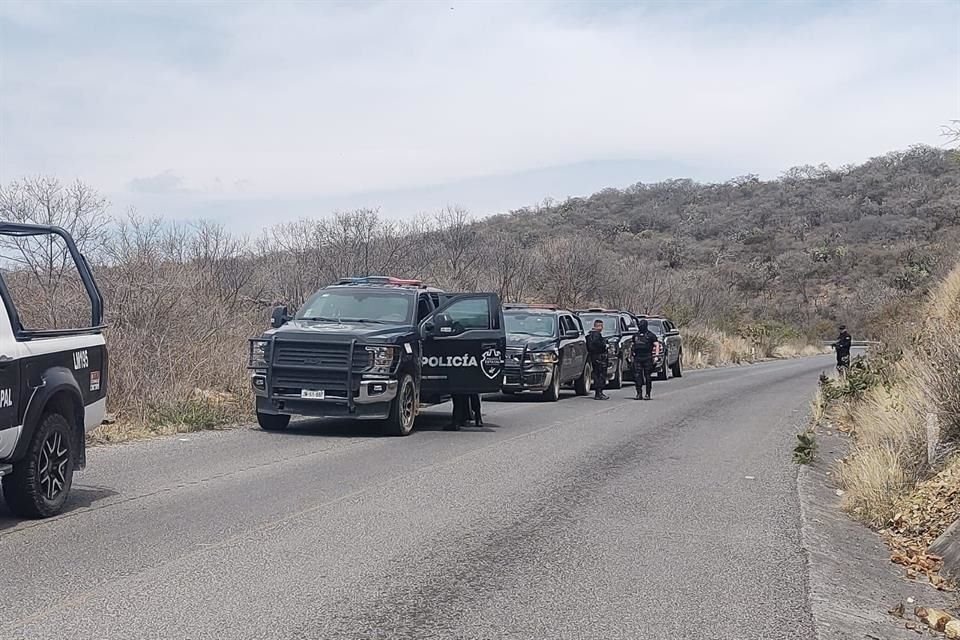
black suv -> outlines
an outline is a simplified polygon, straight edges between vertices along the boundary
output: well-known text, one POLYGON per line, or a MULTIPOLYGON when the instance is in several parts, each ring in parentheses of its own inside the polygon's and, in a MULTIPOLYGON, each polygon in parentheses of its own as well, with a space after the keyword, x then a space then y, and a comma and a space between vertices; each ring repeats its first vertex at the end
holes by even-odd
POLYGON ((292 415, 385 421, 386 433, 405 436, 412 431, 420 405, 441 402, 453 394, 477 394, 498 392, 502 381, 505 340, 502 310, 496 293, 451 294, 423 286, 419 281, 380 277, 346 278, 315 293, 291 318, 284 306, 274 309, 270 330, 250 342, 250 367, 259 425, 269 431, 286 429, 292 415))
POLYGON ((670 372, 675 377, 682 377, 683 346, 680 332, 672 321, 661 316, 637 316, 647 321, 649 330, 658 336, 664 347, 662 355, 655 359, 655 369, 659 379, 666 380, 670 372))
POLYGON ((577 312, 586 331, 591 329, 595 320, 602 320, 604 325, 603 336, 608 340, 611 363, 610 387, 616 389, 621 387, 625 378, 632 379, 632 340, 638 330, 635 316, 627 311, 593 308, 577 312))
POLYGON ((586 341, 580 319, 572 312, 549 305, 508 304, 503 307, 506 333, 506 357, 502 390, 508 394, 526 391, 541 392, 547 401, 557 401, 561 387, 573 387, 578 395, 588 395, 591 385, 591 371, 587 356, 586 341))

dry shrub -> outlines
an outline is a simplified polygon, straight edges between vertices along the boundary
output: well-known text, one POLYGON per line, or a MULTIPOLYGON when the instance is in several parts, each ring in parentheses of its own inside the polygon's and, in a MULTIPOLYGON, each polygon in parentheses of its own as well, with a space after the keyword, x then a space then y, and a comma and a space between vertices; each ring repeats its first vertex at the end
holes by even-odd
POLYGON ((204 428, 240 417, 249 410, 250 403, 238 400, 248 394, 245 354, 246 341, 265 325, 266 309, 243 292, 253 284, 253 271, 244 246, 214 225, 201 225, 188 229, 164 226, 159 222, 133 218, 120 225, 108 243, 109 266, 100 269, 98 275, 107 305, 109 329, 107 335, 111 356, 109 402, 120 424, 138 424, 150 429, 166 428, 169 424, 188 430, 197 425, 204 428), (223 393, 231 400, 221 403, 223 393))
POLYGON ((947 277, 932 298, 923 331, 918 341, 918 352, 921 358, 916 373, 925 394, 927 404, 939 415, 942 437, 947 440, 960 442, 960 264, 947 277))
POLYGON ((752 361, 752 347, 749 341, 737 336, 732 336, 716 329, 702 326, 694 326, 684 331, 684 365, 692 369, 743 363, 752 361))
POLYGON ((829 402, 824 393, 822 388, 819 388, 811 401, 810 410, 811 408, 811 423, 814 428, 824 422, 828 414, 829 402))
POLYGON ((824 349, 803 338, 792 338, 780 344, 772 342, 767 336, 760 342, 741 336, 732 335, 711 327, 695 325, 684 331, 685 366, 692 369, 715 366, 748 363, 765 358, 789 358, 816 355, 824 352, 824 349))
POLYGON ((907 397, 913 390, 900 388, 891 390, 879 385, 867 390, 859 400, 848 402, 841 418, 847 424, 855 439, 854 449, 838 470, 839 483, 845 489, 844 507, 858 519, 879 527, 892 516, 896 501, 902 497, 924 473, 925 437, 923 417, 918 411, 920 396, 907 397))
POLYGON ((783 344, 773 348, 773 357, 778 358, 788 358, 807 357, 822 354, 829 351, 827 348, 814 344, 806 340, 800 339, 792 339, 783 344))

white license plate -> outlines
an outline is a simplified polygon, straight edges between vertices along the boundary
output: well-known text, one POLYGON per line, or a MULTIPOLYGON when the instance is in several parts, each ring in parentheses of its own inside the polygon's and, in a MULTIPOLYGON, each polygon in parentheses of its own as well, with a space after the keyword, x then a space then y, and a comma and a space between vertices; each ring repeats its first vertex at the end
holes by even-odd
POLYGON ((325 399, 325 390, 314 390, 302 389, 301 392, 301 398, 306 399, 325 399))

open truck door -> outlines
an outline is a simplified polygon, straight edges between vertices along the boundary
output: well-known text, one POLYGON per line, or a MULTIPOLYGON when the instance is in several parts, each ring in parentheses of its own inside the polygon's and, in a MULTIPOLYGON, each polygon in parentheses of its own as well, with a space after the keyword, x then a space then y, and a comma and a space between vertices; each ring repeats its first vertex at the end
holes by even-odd
POLYGON ((502 382, 506 340, 500 300, 496 294, 479 293, 475 294, 446 294, 438 308, 420 323, 422 341, 421 364, 421 395, 425 397, 441 397, 453 394, 479 394, 499 392, 502 382))

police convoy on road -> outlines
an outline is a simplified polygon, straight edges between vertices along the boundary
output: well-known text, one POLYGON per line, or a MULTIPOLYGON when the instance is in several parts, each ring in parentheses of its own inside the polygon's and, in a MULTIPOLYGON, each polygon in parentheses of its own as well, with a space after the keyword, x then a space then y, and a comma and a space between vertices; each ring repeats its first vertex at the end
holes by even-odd
MULTIPOLYGON (((344 279, 315 293, 292 317, 286 307, 274 308, 270 329, 250 342, 250 367, 258 422, 265 431, 285 430, 292 416, 332 417, 382 422, 386 434, 402 436, 412 432, 420 407, 456 397, 502 392, 509 395, 533 391, 549 401, 557 401, 563 388, 572 388, 577 395, 588 395, 595 380, 619 389, 625 377, 633 379, 631 345, 642 317, 623 310, 591 309, 576 312, 549 305, 502 303, 495 293, 448 293, 413 280, 372 276, 344 279), (600 320, 607 352, 602 361, 587 355, 587 335, 600 320), (604 362, 605 374, 595 375, 594 362, 604 362)), ((681 376, 682 344, 678 331, 666 318, 648 318, 651 328, 668 348, 658 357, 657 366, 681 376)))
MULTIPOLYGON (((401 436, 411 433, 421 406, 471 397, 479 410, 479 395, 494 393, 536 393, 548 401, 556 401, 565 387, 584 397, 595 386, 596 397, 604 400, 603 385, 618 387, 631 370, 631 343, 641 317, 622 310, 591 309, 577 312, 549 305, 503 304, 493 293, 448 293, 413 280, 372 276, 344 279, 315 293, 292 316, 286 307, 274 308, 269 329, 249 342, 249 368, 259 426, 268 432, 286 429, 292 416, 331 417, 382 422, 386 434, 401 436)), ((56 227, 0 223, 0 234, 21 243, 26 237, 63 241, 66 265, 74 267, 89 301, 90 321, 77 328, 39 330, 30 328, 10 292, 7 281, 0 275, 0 482, 8 509, 24 517, 49 517, 61 511, 70 493, 74 471, 85 466, 85 434, 100 425, 105 415, 108 359, 103 334, 103 301, 87 263, 68 232, 56 227)), ((683 350, 677 331, 666 318, 650 318, 650 325, 668 347, 659 366, 679 377, 683 350)))

